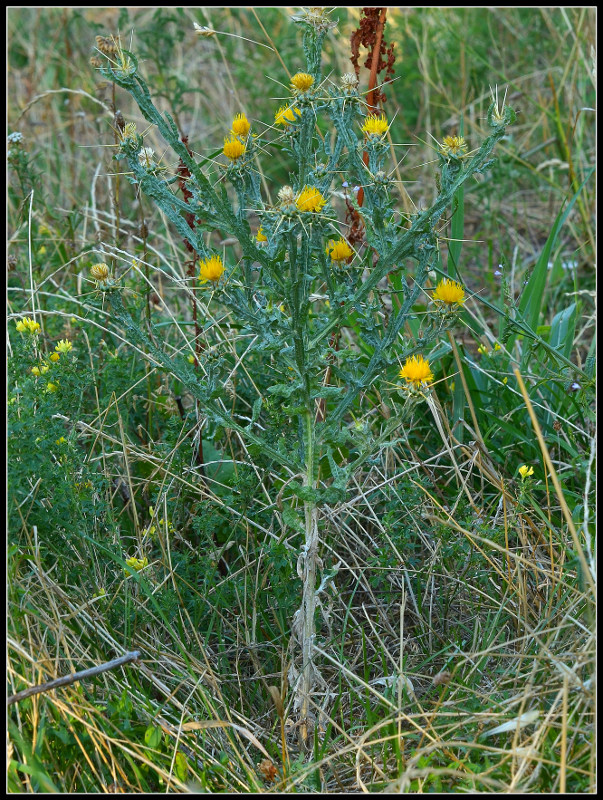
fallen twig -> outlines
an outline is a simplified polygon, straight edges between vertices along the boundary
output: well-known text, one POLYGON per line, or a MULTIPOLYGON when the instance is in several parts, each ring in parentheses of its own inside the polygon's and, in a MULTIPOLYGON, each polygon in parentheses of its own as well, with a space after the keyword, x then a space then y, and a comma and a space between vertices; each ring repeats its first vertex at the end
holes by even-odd
POLYGON ((44 692, 85 679, 138 659, 140 656, 140 651, 133 651, 113 660, 86 670, 61 677, 40 685, 30 687, 7 698, 7 706, 36 694, 44 692))

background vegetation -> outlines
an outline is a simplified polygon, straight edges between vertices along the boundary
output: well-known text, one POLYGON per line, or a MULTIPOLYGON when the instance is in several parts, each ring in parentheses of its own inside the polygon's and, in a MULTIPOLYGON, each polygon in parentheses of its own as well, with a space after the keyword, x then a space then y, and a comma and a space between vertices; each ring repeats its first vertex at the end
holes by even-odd
MULTIPOLYGON (((418 404, 401 440, 357 471, 355 492, 320 522, 325 564, 340 567, 322 600, 318 640, 326 685, 317 695, 313 752, 301 752, 288 706, 289 625, 301 592, 296 567, 300 536, 270 495, 264 463, 228 430, 203 430, 205 478, 196 464, 194 404, 171 375, 155 371, 114 322, 88 274, 91 264, 110 260, 124 287, 173 348, 192 323, 188 301, 170 275, 185 274, 188 254, 180 237, 121 174, 115 161, 115 111, 144 130, 145 124, 128 95, 105 82, 89 62, 97 35, 117 34, 137 56, 158 107, 171 113, 197 156, 215 157, 236 112, 269 125, 287 93, 288 76, 304 66, 300 34, 285 9, 12 9, 8 12, 9 134, 22 133, 8 144, 8 449, 9 479, 8 620, 9 694, 138 649, 141 661, 9 706, 8 786, 14 791, 423 791, 594 791, 594 290, 595 30, 593 9, 389 9, 385 37, 396 46, 395 82, 385 87, 400 208, 409 214, 432 203, 436 190, 434 141, 462 131, 472 148, 484 138, 491 86, 505 87, 519 119, 496 149, 496 167, 464 193, 462 214, 441 221, 441 261, 453 260, 472 298, 436 364, 435 405, 418 404), (32 311, 32 294, 42 330, 38 346, 49 355, 61 338, 74 345, 52 368, 61 391, 44 391, 46 379, 31 372, 40 359, 14 322, 32 311), (540 443, 513 369, 519 367, 543 436, 540 443), (148 557, 148 568, 130 574, 125 558, 148 557), (193 21, 223 33, 209 38, 194 37, 193 21), (548 453, 561 485, 557 490, 543 456, 548 453), (523 463, 535 470, 526 480, 517 473, 523 463)), ((358 24, 360 9, 336 9, 339 26, 327 37, 325 74, 351 72, 349 37, 358 24)), ((397 379, 393 373, 350 416, 360 435, 378 434, 397 379)), ((244 348, 231 353, 246 376, 232 382, 230 403, 251 417, 251 384, 269 380, 261 362, 245 362, 244 348)), ((285 154, 261 162, 267 192, 291 181, 285 154)), ((214 303, 202 323, 227 339, 236 322, 214 303)), ((161 155, 163 142, 149 130, 149 144, 161 155)), ((217 230, 211 244, 229 249, 217 230)))

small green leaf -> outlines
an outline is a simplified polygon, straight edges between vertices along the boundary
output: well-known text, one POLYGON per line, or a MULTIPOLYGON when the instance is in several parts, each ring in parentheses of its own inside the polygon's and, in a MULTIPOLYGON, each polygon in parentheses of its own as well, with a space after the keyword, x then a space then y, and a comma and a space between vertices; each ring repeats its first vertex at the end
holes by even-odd
POLYGON ((144 740, 146 745, 151 748, 156 749, 160 745, 162 737, 162 732, 160 728, 153 726, 149 726, 146 730, 144 736, 144 740))
POLYGON ((181 752, 177 752, 175 757, 174 766, 175 773, 178 778, 181 782, 185 782, 187 778, 189 770, 188 762, 185 755, 181 752))

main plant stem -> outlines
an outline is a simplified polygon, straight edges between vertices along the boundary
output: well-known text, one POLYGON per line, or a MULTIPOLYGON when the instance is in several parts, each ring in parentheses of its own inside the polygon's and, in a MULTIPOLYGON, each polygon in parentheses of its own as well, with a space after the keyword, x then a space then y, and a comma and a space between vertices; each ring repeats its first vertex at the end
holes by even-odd
MULTIPOLYGON (((308 500, 304 502, 305 522, 305 540, 302 579, 302 597, 300 629, 302 656, 302 670, 298 693, 300 704, 300 727, 302 742, 306 744, 309 733, 309 721, 310 699, 315 680, 315 668, 312 660, 315 634, 316 585, 319 540, 318 527, 318 511, 315 501, 308 500)), ((306 409, 305 420, 305 438, 306 472, 303 485, 311 489, 315 488, 314 467, 315 457, 314 450, 315 442, 314 419, 313 407, 306 409)))

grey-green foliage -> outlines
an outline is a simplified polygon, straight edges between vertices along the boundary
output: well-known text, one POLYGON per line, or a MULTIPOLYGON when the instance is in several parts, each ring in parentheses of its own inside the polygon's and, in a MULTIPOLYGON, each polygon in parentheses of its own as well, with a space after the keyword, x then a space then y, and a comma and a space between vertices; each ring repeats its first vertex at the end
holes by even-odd
MULTIPOLYGON (((513 110, 492 105, 487 116, 492 133, 469 159, 440 154, 439 194, 431 208, 406 221, 397 211, 385 165, 388 149, 381 135, 358 135, 364 112, 358 90, 320 82, 320 52, 324 33, 306 24, 303 48, 314 84, 310 91, 299 93, 292 102, 301 114, 284 129, 285 146, 297 165, 289 195, 281 193, 281 204, 271 208, 261 196, 256 154, 260 161, 271 148, 270 136, 247 137, 245 154, 226 167, 226 176, 234 190, 232 198, 222 183, 217 190, 206 173, 208 162, 198 161, 190 155, 171 116, 156 109, 133 54, 123 50, 102 69, 105 76, 133 95, 145 119, 154 126, 190 172, 187 188, 193 193, 190 205, 177 196, 159 168, 138 158, 144 141, 138 135, 123 138, 118 158, 125 158, 133 180, 160 208, 202 259, 211 256, 202 234, 216 229, 239 242, 240 263, 227 269, 228 280, 217 297, 255 338, 251 349, 259 357, 277 364, 287 380, 276 382, 266 390, 279 397, 304 433, 304 446, 298 454, 284 445, 269 443, 256 424, 262 404, 257 402, 250 425, 242 425, 219 403, 225 371, 218 359, 204 364, 204 379, 154 345, 127 313, 117 289, 112 292, 112 306, 134 341, 144 345, 151 357, 178 377, 202 403, 204 412, 218 424, 238 431, 249 443, 260 447, 266 456, 298 473, 305 469, 310 452, 314 461, 327 455, 335 485, 343 490, 353 464, 344 469, 332 459, 333 448, 345 440, 344 418, 364 392, 399 359, 427 349, 449 322, 427 325, 427 333, 412 347, 399 336, 424 290, 426 277, 437 261, 436 223, 450 206, 454 194, 470 177, 490 167, 492 150, 514 118, 513 110), (315 187, 326 199, 342 180, 364 188, 364 205, 359 207, 352 191, 347 198, 364 220, 367 249, 349 268, 337 267, 325 253, 325 245, 333 234, 335 213, 329 201, 320 211, 299 211, 294 200, 305 187, 315 187), (403 294, 389 316, 381 314, 379 282, 395 271, 401 271, 403 294), (371 356, 361 358, 356 347, 333 347, 333 337, 352 319, 371 356), (268 243, 260 245, 250 231, 246 209, 258 212, 268 243), (316 136, 317 115, 328 118, 332 135, 316 136), (313 423, 317 398, 327 407, 323 422, 313 423), (330 302, 316 305, 310 295, 321 290, 330 302), (326 371, 330 369, 334 386, 323 386, 326 371), (195 214, 195 230, 191 230, 184 215, 195 214), (415 266, 412 282, 406 280, 411 261, 415 266), (363 162, 363 151, 368 152, 368 169, 363 162)), ((295 490, 307 502, 313 480, 295 490)), ((366 447, 377 446, 368 437, 366 447)), ((371 453, 360 453, 361 461, 371 453)))

